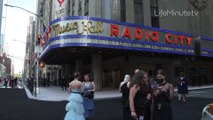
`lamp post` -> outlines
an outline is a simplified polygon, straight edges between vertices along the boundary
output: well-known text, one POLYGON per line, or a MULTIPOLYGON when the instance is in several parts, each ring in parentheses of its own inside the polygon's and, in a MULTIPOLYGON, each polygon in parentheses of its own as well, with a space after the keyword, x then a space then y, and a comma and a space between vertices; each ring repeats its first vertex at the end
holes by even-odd
MULTIPOLYGON (((40 21, 45 25, 46 25, 42 19, 43 18, 39 15, 30 11, 18 6, 11 5, 7 4, 4 4, 5 6, 10 7, 21 9, 25 11, 34 15, 40 19, 38 20, 42 20, 40 21)), ((37 59, 36 64, 37 62, 36 69, 36 92, 39 93, 39 89, 38 85, 39 87, 38 83, 38 79, 39 73, 38 75, 39 69, 39 64, 38 55, 39 57, 38 53, 39 53, 37 48, 36 53, 37 51, 37 59)), ((18 40, 13 40, 16 41, 18 40)))
POLYGON ((21 7, 7 4, 4 4, 5 6, 10 7, 18 8, 23 10, 36 16, 41 19, 42 18, 38 15, 32 12, 21 7))
POLYGON ((13 41, 15 41, 25 44, 26 44, 28 43, 20 40, 17 40, 13 39, 13 41))

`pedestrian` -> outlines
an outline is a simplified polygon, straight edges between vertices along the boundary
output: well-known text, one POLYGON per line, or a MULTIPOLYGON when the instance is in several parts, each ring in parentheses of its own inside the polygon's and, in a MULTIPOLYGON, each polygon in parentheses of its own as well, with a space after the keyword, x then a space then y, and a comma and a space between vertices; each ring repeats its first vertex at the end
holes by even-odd
POLYGON ((12 77, 13 76, 9 77, 9 87, 13 88, 13 81, 12 77))
POLYGON ((44 77, 43 76, 42 82, 44 87, 46 87, 47 81, 48 80, 44 77))
POLYGON ((150 120, 151 118, 150 113, 151 115, 151 105, 152 97, 151 92, 152 92, 150 84, 148 80, 148 74, 145 72, 141 70, 140 69, 132 78, 130 84, 129 102, 130 106, 131 114, 132 118, 142 120, 150 120))
POLYGON ((139 69, 135 69, 134 72, 135 74, 141 70, 139 69))
POLYGON ((47 87, 49 87, 50 83, 50 78, 48 78, 46 79, 47 83, 47 87))
POLYGON ((33 95, 33 86, 34 88, 33 82, 33 80, 34 82, 33 77, 30 76, 28 79, 28 89, 29 89, 31 94, 33 95))
POLYGON ((156 80, 158 84, 154 90, 154 107, 153 116, 153 120, 171 120, 173 119, 172 114, 171 102, 173 97, 174 92, 173 87, 173 85, 167 82, 166 77, 166 76, 165 72, 161 69, 158 69, 156 73, 156 80))
POLYGON ((6 77, 4 77, 4 84, 5 88, 7 88, 8 80, 8 78, 6 77))
POLYGON ((179 93, 178 97, 178 101, 181 101, 182 98, 183 102, 187 101, 186 100, 186 95, 188 92, 188 88, 187 81, 186 77, 185 77, 183 72, 181 72, 179 73, 178 82, 178 95, 179 93))
POLYGON ((61 87, 63 91, 68 89, 65 88, 67 87, 66 84, 66 80, 64 76, 62 76, 60 82, 61 80, 61 87))
POLYGON ((122 104, 123 116, 123 120, 130 120, 131 118, 131 114, 129 106, 129 93, 130 79, 130 75, 126 74, 124 77, 124 79, 120 84, 119 90, 122 94, 122 104))
POLYGON ((14 84, 16 88, 17 86, 17 82, 18 78, 16 76, 14 79, 14 84))
POLYGON ((83 98, 81 94, 82 90, 82 84, 79 80, 80 76, 78 72, 75 72, 74 75, 74 79, 73 81, 69 83, 69 87, 68 89, 70 93, 70 97, 69 95, 68 100, 69 102, 67 103, 65 108, 67 112, 65 116, 64 120, 85 120, 84 111, 85 113, 83 103, 83 98))
POLYGON ((93 81, 91 80, 91 76, 89 74, 85 74, 84 77, 84 82, 82 83, 82 87, 83 89, 82 90, 84 94, 83 93, 84 99, 84 104, 85 112, 85 116, 86 120, 89 120, 89 118, 93 117, 94 109, 94 99, 95 85, 93 81))

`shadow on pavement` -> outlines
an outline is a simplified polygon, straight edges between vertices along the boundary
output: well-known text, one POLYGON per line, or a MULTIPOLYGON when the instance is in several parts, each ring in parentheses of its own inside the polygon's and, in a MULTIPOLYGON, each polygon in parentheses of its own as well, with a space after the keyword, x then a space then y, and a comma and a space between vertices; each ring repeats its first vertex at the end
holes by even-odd
MULTIPOLYGON (((0 89, 0 120, 63 120, 64 116, 66 112, 64 108, 67 102, 68 101, 56 102, 51 102, 43 101, 31 100, 27 98, 26 94, 24 89, 0 89)), ((175 96, 173 103, 173 112, 174 120, 200 120, 203 107, 207 104, 212 103, 213 99, 199 98, 192 98, 192 97, 187 99, 186 103, 180 102, 178 102, 176 97, 175 96)), ((109 99, 107 100, 96 100, 95 103, 95 116, 92 120, 122 120, 121 99, 109 99)))

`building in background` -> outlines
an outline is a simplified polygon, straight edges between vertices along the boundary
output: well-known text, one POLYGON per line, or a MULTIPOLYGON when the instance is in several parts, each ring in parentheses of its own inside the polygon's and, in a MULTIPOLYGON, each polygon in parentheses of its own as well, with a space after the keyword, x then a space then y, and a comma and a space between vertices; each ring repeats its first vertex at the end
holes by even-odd
POLYGON ((7 54, 1 54, 0 57, 0 63, 2 67, 1 68, 1 75, 3 76, 0 76, 0 77, 4 76, 3 77, 7 76, 11 76, 11 59, 10 58, 5 55, 7 54))
POLYGON ((1 34, 0 37, 0 50, 2 54, 4 51, 4 34, 1 34))
MULTIPOLYGON (((1 0, 0 3, 0 28, 2 27, 2 18, 3 18, 2 14, 3 8, 3 4, 4 0, 1 0)), ((0 31, 0 35, 2 33, 1 30, 1 28, 0 31)))
POLYGON ((7 0, 1 0, 0 3, 0 18, 1 16, 0 23, 0 29, 1 27, 0 32, 0 36, 1 34, 0 39, 0 51, 1 53, 5 53, 5 47, 4 49, 5 44, 4 46, 5 40, 5 33, 6 23, 7 9, 6 7, 3 7, 3 4, 5 4, 9 1, 7 0))
POLYGON ((1 0, 0 3, 0 53, 2 54, 3 53, 4 43, 4 33, 3 35, 1 28, 2 30, 2 19, 4 18, 2 14, 3 12, 3 4, 4 0, 1 0))
POLYGON ((0 62, 1 66, 0 70, 1 76, 11 76, 11 67, 12 61, 11 63, 11 58, 7 56, 5 52, 6 52, 4 46, 5 32, 6 20, 2 20, 7 18, 5 18, 6 14, 6 8, 3 8, 3 4, 7 2, 7 0, 1 0, 0 3, 0 62), (5 21, 5 24, 3 24, 3 21, 5 21))
POLYGON ((2 64, 0 62, 0 77, 6 76, 5 75, 6 67, 2 64))
MULTIPOLYGON (((109 88, 113 89, 118 87, 120 82, 127 73, 133 75, 134 69, 139 68, 148 72, 150 77, 155 77, 155 69, 164 69, 167 74, 167 79, 174 84, 179 72, 184 72, 189 79, 191 85, 212 84, 213 72, 213 65, 212 61, 213 55, 213 24, 210 23, 213 21, 213 16, 211 16, 213 12, 213 1, 180 0, 176 1, 142 0, 66 0, 62 1, 54 0, 38 0, 37 8, 37 12, 43 19, 36 19, 36 35, 43 34, 39 45, 40 51, 38 52, 39 60, 46 63, 46 67, 42 68, 38 76, 45 76, 58 85, 60 76, 66 76, 68 79, 74 71, 78 71, 82 74, 87 73, 92 73, 92 78, 95 82, 98 90, 109 88)), ((35 40, 33 45, 36 45, 35 40)))
POLYGON ((22 77, 27 78, 29 78, 31 74, 35 74, 33 73, 32 64, 33 64, 32 57, 34 56, 34 52, 35 46, 34 48, 35 44, 34 46, 35 30, 35 24, 34 17, 32 16, 30 17, 29 18, 29 24, 27 28, 27 35, 26 46, 26 50, 24 62, 24 75, 26 75, 22 77))
POLYGON ((12 67, 11 64, 12 63, 11 58, 7 57, 4 57, 4 61, 3 65, 6 67, 6 71, 5 71, 7 76, 11 76, 12 74, 11 75, 12 70, 11 72, 12 67))

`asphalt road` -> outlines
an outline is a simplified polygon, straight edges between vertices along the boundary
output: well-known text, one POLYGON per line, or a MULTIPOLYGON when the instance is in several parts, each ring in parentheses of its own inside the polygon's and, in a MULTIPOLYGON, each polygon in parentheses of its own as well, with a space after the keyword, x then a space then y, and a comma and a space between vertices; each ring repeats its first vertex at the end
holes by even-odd
MULTIPOLYGON (((63 120, 64 117, 66 113, 64 109, 65 106, 67 102, 66 101, 58 102, 49 102, 32 100, 28 99, 25 93, 24 89, 0 89, 0 120, 63 120)), ((206 90, 202 90, 190 91, 188 95, 187 100, 185 103, 181 102, 178 102, 176 96, 174 99, 172 104, 173 108, 174 120, 200 120, 201 118, 201 114, 202 110, 205 105, 213 102, 213 89, 204 89, 206 90)), ((95 101, 95 115, 93 119, 91 120, 122 120, 121 99, 111 99, 107 100, 99 100, 95 101)))

